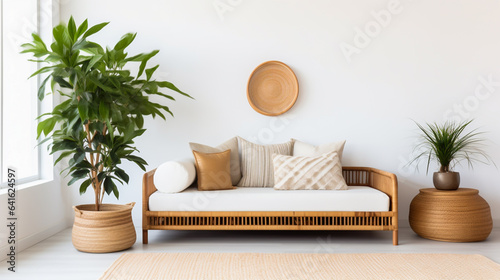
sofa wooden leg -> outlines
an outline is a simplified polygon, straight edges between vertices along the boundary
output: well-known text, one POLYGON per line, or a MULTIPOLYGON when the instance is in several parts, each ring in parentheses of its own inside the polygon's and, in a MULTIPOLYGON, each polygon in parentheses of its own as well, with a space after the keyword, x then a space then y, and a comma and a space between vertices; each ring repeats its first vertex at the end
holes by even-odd
POLYGON ((142 233, 143 240, 143 244, 148 244, 148 230, 143 230, 142 233))
POLYGON ((398 230, 394 230, 393 233, 393 245, 398 245, 398 230))

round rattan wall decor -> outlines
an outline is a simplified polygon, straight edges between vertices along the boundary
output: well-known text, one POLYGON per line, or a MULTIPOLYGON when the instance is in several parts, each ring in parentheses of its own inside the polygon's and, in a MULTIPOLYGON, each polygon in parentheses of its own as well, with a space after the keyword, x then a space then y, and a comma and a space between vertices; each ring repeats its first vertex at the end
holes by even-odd
POLYGON ((247 87, 247 95, 248 101, 254 110, 262 114, 270 116, 275 116, 283 114, 291 108, 297 100, 299 88, 297 79, 291 68, 284 63, 277 61, 269 61, 261 64, 253 71, 249 79, 247 87))

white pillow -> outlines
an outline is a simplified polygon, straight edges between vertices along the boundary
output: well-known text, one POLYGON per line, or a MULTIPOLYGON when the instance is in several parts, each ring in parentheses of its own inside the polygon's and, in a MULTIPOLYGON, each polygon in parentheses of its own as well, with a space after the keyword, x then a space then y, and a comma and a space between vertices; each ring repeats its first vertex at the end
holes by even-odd
POLYGON ((168 161, 162 164, 157 168, 153 178, 155 186, 159 192, 166 193, 177 193, 182 191, 189 187, 194 181, 196 176, 196 171, 194 162, 190 159, 186 159, 186 160, 168 161))
POLYGON ((342 155, 346 140, 335 142, 320 145, 316 146, 302 142, 298 140, 295 140, 293 151, 293 156, 301 156, 314 157, 322 155, 326 153, 333 152, 337 153, 341 162, 342 160, 342 155))

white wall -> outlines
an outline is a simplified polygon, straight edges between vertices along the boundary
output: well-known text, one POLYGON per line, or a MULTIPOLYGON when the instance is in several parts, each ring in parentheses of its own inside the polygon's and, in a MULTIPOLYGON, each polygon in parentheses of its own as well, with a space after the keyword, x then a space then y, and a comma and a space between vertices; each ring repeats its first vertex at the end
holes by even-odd
MULTIPOLYGON (((192 141, 215 145, 235 135, 266 143, 282 142, 292 137, 316 144, 347 138, 344 159, 346 165, 371 166, 396 173, 399 179, 401 223, 406 225, 409 205, 419 188, 432 187, 431 177, 422 165, 420 173, 405 167, 417 135, 416 127, 412 121, 425 122, 441 121, 453 117, 465 118, 454 111, 459 105, 466 109, 462 114, 475 119, 474 125, 488 132, 487 137, 491 142, 487 151, 500 166, 500 128, 499 124, 500 86, 498 82, 485 92, 480 77, 500 82, 500 2, 491 0, 469 1, 395 1, 384 0, 336 1, 263 0, 241 1, 218 0, 177 1, 131 0, 117 1, 89 0, 85 1, 66 1, 61 4, 62 19, 67 20, 72 14, 79 23, 88 17, 91 24, 107 21, 111 22, 95 40, 112 45, 126 32, 137 32, 138 36, 128 52, 135 53, 159 49, 161 53, 149 64, 161 63, 159 78, 166 78, 197 99, 193 101, 179 97, 178 101, 168 103, 176 117, 165 122, 159 119, 146 121, 148 132, 136 143, 143 157, 148 161, 150 170, 167 160, 190 155, 187 142, 192 141), (301 88, 296 105, 280 119, 259 115, 249 106, 246 96, 246 84, 250 74, 256 66, 267 60, 279 60, 288 64, 296 73, 301 88), (356 36, 358 29, 371 28, 373 37, 364 42, 356 36), (381 10, 392 11, 390 20, 385 16, 384 28, 374 23, 375 14, 382 18, 381 10), (346 44, 359 47, 349 60, 340 47, 346 44), (482 90, 475 96, 476 87, 482 90)), ((493 166, 477 164, 473 171, 461 166, 455 169, 462 174, 462 187, 476 187, 491 206, 496 225, 500 225, 500 172, 493 166)), ((140 226, 141 179, 143 172, 130 164, 125 167, 131 176, 130 185, 121 188, 121 203, 140 202, 134 211, 135 226, 140 226)), ((73 187, 74 203, 92 203, 92 193, 79 198, 77 188, 73 187)))
POLYGON ((8 220, 7 202, 8 196, 2 191, 0 198, 3 208, 0 212, 0 219, 5 222, 1 230, 0 235, 2 242, 0 249, 0 260, 5 259, 10 247, 14 244, 17 253, 55 234, 71 225, 67 222, 71 209, 71 202, 69 202, 67 192, 61 188, 60 180, 58 178, 38 185, 20 189, 16 193, 16 208, 15 212, 17 217, 15 230, 16 244, 7 243, 7 239, 10 235, 10 229, 6 227, 8 220))

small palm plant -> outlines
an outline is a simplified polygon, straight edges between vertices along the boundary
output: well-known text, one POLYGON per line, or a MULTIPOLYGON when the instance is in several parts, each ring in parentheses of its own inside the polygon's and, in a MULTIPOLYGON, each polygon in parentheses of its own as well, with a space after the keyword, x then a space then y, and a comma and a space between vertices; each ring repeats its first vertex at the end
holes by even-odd
POLYGON ((31 53, 35 58, 34 62, 46 64, 31 76, 46 74, 37 94, 41 100, 48 94, 59 93, 64 100, 54 108, 52 112, 40 116, 41 120, 38 125, 38 138, 43 133, 47 140, 52 140, 49 146, 51 154, 60 153, 54 164, 65 158, 69 158, 69 165, 66 171, 71 177, 69 185, 81 180, 80 193, 85 193, 90 186, 95 193, 95 210, 98 211, 105 194, 113 194, 118 198, 119 193, 116 183, 128 183, 129 177, 120 166, 124 160, 133 162, 145 171, 146 161, 134 153, 138 152, 133 140, 144 133, 144 116, 158 116, 164 119, 166 114, 173 115, 168 106, 150 101, 150 96, 159 96, 169 100, 175 100, 172 96, 163 93, 161 89, 168 89, 189 97, 170 82, 153 80, 153 75, 160 65, 146 69, 147 62, 158 53, 158 50, 131 56, 124 50, 134 41, 136 34, 130 33, 124 35, 113 48, 104 47, 87 39, 99 31, 109 23, 98 24, 89 28, 86 20, 77 27, 72 16, 67 25, 61 24, 53 29, 53 43, 48 47, 37 34, 33 34, 32 42, 22 45, 24 53, 31 53), (128 63, 139 63, 138 72, 134 76, 128 68, 128 63), (49 81, 52 89, 46 94, 46 85, 49 81))
POLYGON ((430 124, 428 123, 424 126, 417 123, 416 124, 422 133, 422 137, 421 141, 415 148, 417 154, 410 163, 419 162, 424 158, 427 163, 427 174, 432 160, 436 160, 440 166, 439 172, 451 172, 455 165, 465 160, 471 169, 474 162, 479 162, 486 163, 491 162, 491 158, 486 154, 482 148, 484 144, 484 139, 478 137, 484 133, 475 130, 464 132, 472 120, 459 123, 448 121, 442 124, 434 123, 430 124))

